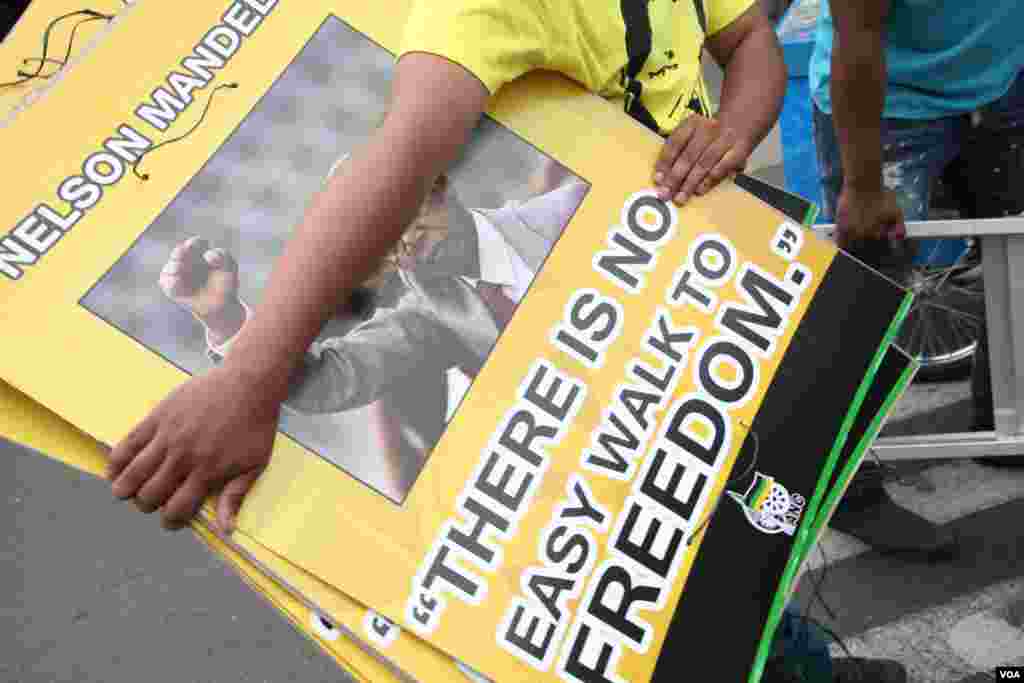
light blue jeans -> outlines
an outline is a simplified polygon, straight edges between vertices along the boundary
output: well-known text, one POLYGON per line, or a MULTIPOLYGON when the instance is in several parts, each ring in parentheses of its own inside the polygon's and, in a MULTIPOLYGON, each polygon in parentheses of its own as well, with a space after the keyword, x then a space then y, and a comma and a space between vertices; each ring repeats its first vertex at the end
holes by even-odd
MULTIPOLYGON (((777 632, 771 658, 781 664, 780 668, 792 673, 794 679, 809 683, 832 683, 833 673, 827 636, 823 630, 805 619, 792 609, 787 609, 784 613, 777 632)), ((773 683, 768 676, 763 676, 762 683, 773 683)))
MULTIPOLYGON (((1024 195, 1019 184, 1022 176, 1019 150, 1013 147, 1024 140, 1024 71, 1004 96, 977 112, 931 120, 882 119, 883 173, 885 185, 896 193, 907 220, 915 221, 927 219, 936 180, 945 173, 952 182, 961 213, 976 218, 995 217, 1024 212, 1024 195)), ((814 107, 813 125, 823 194, 822 216, 829 222, 834 220, 836 204, 843 180, 840 154, 831 116, 814 107)))

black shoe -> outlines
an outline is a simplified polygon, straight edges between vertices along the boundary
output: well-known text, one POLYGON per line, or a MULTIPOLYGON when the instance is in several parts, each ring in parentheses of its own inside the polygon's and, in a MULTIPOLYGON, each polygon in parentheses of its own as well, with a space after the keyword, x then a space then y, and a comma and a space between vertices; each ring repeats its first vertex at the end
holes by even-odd
POLYGON ((993 467, 1015 468, 1024 467, 1024 456, 1020 455, 1012 455, 1008 456, 985 456, 973 458, 975 461, 981 464, 993 467))
POLYGON ((907 671, 903 665, 894 660, 858 658, 837 658, 832 661, 834 683, 906 683, 908 679, 907 671))
POLYGON ((883 486, 884 469, 873 462, 865 462, 861 466, 836 509, 829 526, 834 529, 855 537, 879 552, 886 554, 903 554, 921 557, 928 560, 947 559, 953 556, 957 543, 955 535, 947 528, 938 526, 895 503, 883 486))

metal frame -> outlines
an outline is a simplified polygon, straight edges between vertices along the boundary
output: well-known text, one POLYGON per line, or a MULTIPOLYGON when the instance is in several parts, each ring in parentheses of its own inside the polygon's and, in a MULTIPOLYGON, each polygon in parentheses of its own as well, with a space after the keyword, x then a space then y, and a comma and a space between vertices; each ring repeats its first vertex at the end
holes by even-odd
MULTIPOLYGON (((907 222, 907 237, 918 239, 941 239, 972 237, 980 239, 985 287, 986 313, 995 421, 995 432, 947 433, 902 437, 884 437, 876 440, 873 449, 881 460, 905 460, 967 458, 982 456, 1007 456, 1024 454, 1024 216, 992 219, 907 222)), ((830 237, 834 232, 834 225, 819 225, 814 230, 830 237)))

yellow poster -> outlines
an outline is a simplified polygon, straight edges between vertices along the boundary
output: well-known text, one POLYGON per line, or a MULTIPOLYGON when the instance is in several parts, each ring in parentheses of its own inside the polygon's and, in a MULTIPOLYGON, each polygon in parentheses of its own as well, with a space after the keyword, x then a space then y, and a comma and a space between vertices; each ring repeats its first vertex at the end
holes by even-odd
MULTIPOLYGON (((245 581, 283 614, 299 631, 316 643, 346 671, 364 681, 403 680, 438 680, 461 676, 451 659, 418 639, 403 633, 393 624, 334 589, 291 566, 284 560, 248 540, 240 533, 231 539, 220 538, 200 519, 192 527, 201 540, 245 581), (287 587, 275 582, 276 577, 290 581, 287 587), (305 589, 304 593, 297 592, 296 586, 305 589)), ((76 469, 101 477, 105 464, 104 448, 57 416, 4 383, 0 381, 0 436, 38 451, 76 469)), ((42 10, 55 11, 59 3, 35 3, 18 26, 33 28, 42 10)), ((14 72, 20 63, 0 59, 0 69, 8 67, 14 72)), ((9 126, 0 136, 16 134, 9 126)), ((65 78, 70 71, 67 67, 62 73, 65 78)), ((61 81, 47 85, 50 90, 61 81)), ((6 50, 0 57, 9 56, 6 50)))
MULTIPOLYGON (((495 680, 669 680, 705 638, 734 640, 727 678, 741 680, 751 671, 783 598, 779 585, 793 570, 835 456, 904 304, 904 293, 730 183, 680 209, 655 198, 649 178, 661 141, 605 102, 552 74, 533 74, 500 93, 464 157, 437 186, 423 213, 444 207, 442 228, 417 227, 379 286, 380 305, 368 321, 339 315, 310 352, 308 370, 289 399, 273 461, 244 506, 239 525, 246 537, 495 680), (457 254, 441 274, 427 270, 422 254, 457 254)), ((5 321, 0 376, 104 443, 115 443, 179 382, 214 365, 258 301, 270 266, 313 192, 381 119, 405 4, 237 0, 181 8, 157 2, 134 14, 19 126, 21 172, 8 179, 0 219, 0 313, 5 321), (235 314, 202 318, 207 306, 235 314), (109 80, 113 66, 132 77, 109 80)))

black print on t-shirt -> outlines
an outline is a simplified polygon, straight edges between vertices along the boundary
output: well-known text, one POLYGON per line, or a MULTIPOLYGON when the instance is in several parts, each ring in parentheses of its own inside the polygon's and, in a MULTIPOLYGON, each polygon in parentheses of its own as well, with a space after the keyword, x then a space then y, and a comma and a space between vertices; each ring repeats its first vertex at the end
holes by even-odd
POLYGON ((621 0, 621 11, 624 18, 626 51, 628 59, 627 64, 621 75, 621 82, 626 92, 625 109, 628 114, 645 126, 654 131, 660 133, 658 124, 641 100, 644 85, 636 78, 642 73, 643 67, 651 53, 653 45, 653 33, 648 6, 649 0, 621 0))
MULTIPOLYGON (((653 46, 653 34, 648 6, 652 0, 622 0, 620 5, 626 30, 625 35, 626 50, 628 59, 626 67, 620 71, 620 84, 626 92, 625 101, 625 109, 628 114, 645 126, 657 133, 661 133, 658 123, 642 101, 643 85, 638 79, 651 53, 653 46)), ((656 70, 646 72, 650 79, 661 77, 680 66, 675 60, 675 51, 670 49, 664 53, 669 63, 656 70)), ((693 112, 703 116, 709 115, 695 89, 689 93, 687 108, 693 112)), ((706 18, 702 0, 692 0, 698 22, 702 32, 706 34, 706 18)), ((685 92, 680 96, 669 115, 673 116, 686 96, 685 92)), ((702 47, 698 46, 698 63, 702 47)))
POLYGON ((664 54, 669 63, 657 70, 648 72, 649 78, 655 78, 663 75, 675 69, 679 68, 679 64, 671 61, 674 59, 675 54, 673 50, 666 50, 664 54))

